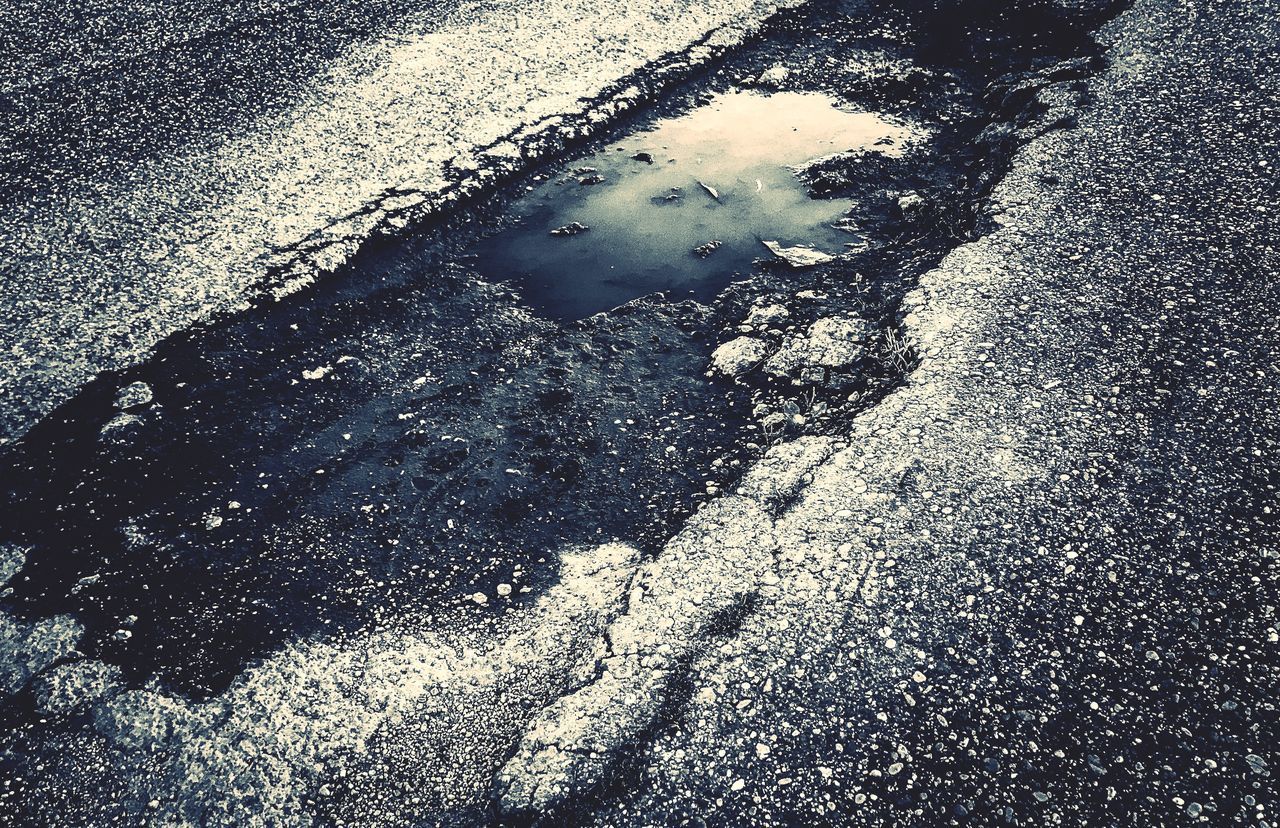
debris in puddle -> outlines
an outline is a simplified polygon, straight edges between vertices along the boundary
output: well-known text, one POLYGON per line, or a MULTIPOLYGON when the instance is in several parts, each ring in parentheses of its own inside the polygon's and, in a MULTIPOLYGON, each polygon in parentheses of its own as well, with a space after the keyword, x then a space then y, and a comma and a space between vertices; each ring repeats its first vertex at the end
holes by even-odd
POLYGON ((556 228, 549 231, 549 235, 560 237, 578 235, 591 229, 586 225, 576 221, 556 228))
POLYGON ((577 179, 577 184, 584 186, 590 186, 605 182, 604 177, 598 173, 591 173, 586 175, 582 176, 577 179))
MULTIPOLYGON (((885 170, 865 158, 894 158, 894 165, 910 165, 901 153, 923 129, 873 112, 850 110, 837 98, 820 93, 731 91, 707 97, 688 113, 663 119, 568 166, 569 182, 597 174, 607 181, 595 187, 564 186, 565 176, 549 175, 511 207, 512 222, 496 234, 477 243, 475 266, 482 276, 518 283, 522 299, 548 316, 580 319, 651 293, 707 301, 755 266, 761 238, 811 245, 817 250, 841 250, 850 234, 830 226, 851 210, 849 202, 819 197, 795 170, 814 158, 845 159, 829 162, 847 175, 840 196, 860 185, 868 197, 885 191, 885 170), (551 237, 575 235, 576 225, 592 228, 587 242, 564 246, 551 237), (721 242, 713 255, 702 255, 711 239, 721 242), (889 148, 875 146, 886 137, 896 142, 889 148), (671 163, 650 163, 646 159, 669 158, 671 163), (695 189, 706 197, 686 197, 695 189)), ((875 233, 874 216, 866 232, 875 233)))
POLYGON ((704 259, 721 247, 723 243, 719 240, 712 240, 700 245, 699 245, 692 250, 693 255, 698 257, 704 259))
POLYGON ((778 241, 762 240, 762 244, 776 257, 794 268, 805 268, 827 263, 834 260, 835 256, 825 253, 807 245, 784 247, 778 241))

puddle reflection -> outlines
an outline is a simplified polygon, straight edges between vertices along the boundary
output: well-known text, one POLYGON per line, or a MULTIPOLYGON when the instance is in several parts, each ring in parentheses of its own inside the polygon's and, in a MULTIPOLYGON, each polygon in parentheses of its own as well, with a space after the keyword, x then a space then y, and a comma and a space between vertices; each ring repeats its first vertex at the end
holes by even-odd
POLYGON ((776 240, 785 245, 807 244, 834 254, 858 238, 831 226, 849 206, 844 201, 812 199, 790 167, 830 154, 854 151, 900 155, 916 132, 874 113, 841 110, 830 97, 814 93, 775 93, 734 92, 723 94, 686 115, 661 122, 585 159, 540 185, 512 207, 521 223, 478 244, 478 269, 490 279, 518 281, 527 300, 546 315, 561 318, 581 318, 658 290, 708 299, 765 252, 760 240, 776 240))

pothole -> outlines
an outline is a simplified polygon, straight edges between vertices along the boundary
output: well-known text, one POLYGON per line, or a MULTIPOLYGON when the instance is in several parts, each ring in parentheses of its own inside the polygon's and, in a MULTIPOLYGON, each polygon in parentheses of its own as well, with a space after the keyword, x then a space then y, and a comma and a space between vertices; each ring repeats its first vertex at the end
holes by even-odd
POLYGON ((0 456, 5 506, 0 539, 31 550, 4 607, 27 619, 73 612, 89 629, 81 649, 122 667, 134 683, 156 679, 196 697, 220 691, 252 660, 290 639, 424 623, 441 607, 485 613, 514 611, 555 577, 555 549, 616 539, 654 550, 700 505, 724 492, 771 442, 795 434, 831 432, 901 382, 911 354, 892 338, 899 299, 917 276, 973 232, 975 205, 994 174, 974 138, 990 118, 982 92, 999 74, 1089 49, 1086 39, 1050 39, 1047 47, 1003 17, 984 20, 940 50, 928 25, 892 8, 873 17, 860 5, 797 14, 601 140, 414 234, 372 243, 325 285, 169 339, 145 365, 101 377, 0 456), (742 336, 757 344, 746 370, 707 376, 716 349, 742 336), (762 243, 822 254, 811 266, 794 267, 762 243), (575 221, 591 229, 579 234, 550 235, 575 221))

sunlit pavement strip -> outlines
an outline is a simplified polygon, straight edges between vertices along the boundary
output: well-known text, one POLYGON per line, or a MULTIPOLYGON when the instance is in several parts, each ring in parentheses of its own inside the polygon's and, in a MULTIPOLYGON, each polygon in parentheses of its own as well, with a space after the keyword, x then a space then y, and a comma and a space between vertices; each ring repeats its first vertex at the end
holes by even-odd
MULTIPOLYGON (((47 670, 36 680, 35 697, 42 713, 57 716, 84 705, 93 722, 91 731, 57 740, 58 749, 76 765, 68 778, 49 780, 58 787, 109 776, 109 781, 79 804, 92 821, 127 812, 146 815, 165 824, 304 824, 310 821, 309 796, 323 796, 322 782, 336 777, 345 760, 362 755, 375 732, 409 727, 423 718, 433 724, 432 740, 417 744, 417 751, 440 762, 449 784, 400 804, 405 820, 453 811, 483 811, 491 777, 523 721, 520 710, 541 707, 589 680, 604 644, 601 634, 609 619, 619 612, 638 553, 630 547, 615 544, 564 553, 560 583, 541 596, 530 610, 497 623, 469 627, 465 620, 439 626, 449 632, 384 632, 356 638, 354 643, 309 642, 292 645, 244 674, 230 689, 209 702, 190 702, 155 689, 124 689, 116 669, 88 659, 47 670)), ((29 669, 41 670, 73 653, 77 627, 69 619, 57 618, 29 626, 0 618, 0 628, 29 669)))
MULTIPOLYGON (((284 270, 285 284, 297 284, 340 263, 367 234, 390 219, 430 209, 459 175, 487 163, 517 165, 522 144, 562 142, 557 118, 629 105, 627 90, 602 107, 594 100, 614 82, 669 53, 682 53, 676 63, 697 64, 742 37, 777 6, 747 0, 605 3, 595 0, 539 0, 517 3, 467 3, 445 12, 424 9, 379 43, 357 47, 300 92, 296 105, 234 134, 215 137, 215 147, 153 158, 128 169, 109 168, 89 180, 54 181, 36 198, 7 206, 0 215, 3 299, 8 312, 0 336, 6 358, 0 370, 0 438, 12 438, 98 371, 133 363, 163 337, 217 311, 236 307, 273 269, 284 270), (517 137, 483 157, 479 153, 513 134, 517 137)), ((18 123, 3 138, 20 166, 23 141, 57 140, 49 135, 26 136, 18 123)))

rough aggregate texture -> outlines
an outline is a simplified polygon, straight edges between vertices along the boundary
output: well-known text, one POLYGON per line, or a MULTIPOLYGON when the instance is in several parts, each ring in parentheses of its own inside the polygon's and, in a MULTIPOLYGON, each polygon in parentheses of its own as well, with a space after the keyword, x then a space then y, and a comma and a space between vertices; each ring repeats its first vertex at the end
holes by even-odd
MULTIPOLYGON (((597 824, 650 824, 662 818, 720 824, 942 824, 963 821, 1078 825, 1272 821, 1276 788, 1247 758, 1272 752, 1276 734, 1276 565, 1273 509, 1276 327, 1275 177, 1276 131, 1276 16, 1270 4, 1202 4, 1192 12, 1158 0, 1140 0, 1102 33, 1113 65, 1088 88, 1093 102, 1073 129, 1048 133, 1019 152, 991 207, 999 229, 951 254, 911 295, 907 328, 923 358, 906 387, 855 420, 844 447, 819 464, 793 506, 756 530, 770 540, 768 582, 748 567, 726 576, 694 565, 738 531, 684 533, 651 565, 676 577, 671 598, 754 592, 755 605, 726 641, 724 629, 689 630, 630 640, 640 653, 671 645, 695 652, 683 681, 692 698, 666 727, 653 721, 658 704, 617 705, 618 680, 611 676, 542 711, 503 778, 517 805, 544 807, 550 790, 576 819, 597 824), (606 746, 644 737, 644 758, 631 761, 634 784, 592 797, 607 763, 592 742, 602 732, 606 746), (529 761, 529 747, 547 743, 567 758, 554 767, 529 761), (588 737, 579 724, 592 717, 605 723, 588 737)), ((625 680, 636 691, 673 683, 663 662, 625 680)), ((750 510, 724 501, 705 510, 750 510)))
MULTIPOLYGON (((153 688, 129 688, 118 681, 118 669, 86 659, 48 673, 35 691, 42 710, 57 717, 85 704, 93 727, 68 732, 49 747, 56 755, 112 769, 116 796, 103 799, 101 790, 78 803, 90 825, 142 814, 173 824, 304 824, 312 820, 314 802, 309 799, 337 767, 344 767, 368 752, 378 753, 378 733, 433 724, 417 760, 450 758, 450 783, 434 792, 434 802, 397 800, 392 807, 445 820, 459 808, 483 811, 491 776, 523 720, 516 711, 543 706, 589 678, 603 652, 602 623, 617 611, 637 555, 635 549, 615 544, 564 553, 560 581, 513 621, 443 624, 447 632, 387 631, 350 642, 299 642, 245 673, 227 692, 202 704, 153 688)), ((45 818, 55 821, 69 817, 54 801, 46 801, 45 818)), ((72 640, 74 631, 60 624, 58 641, 72 640)), ((69 780, 45 779, 55 791, 69 780)), ((30 673, 44 667, 42 662, 25 665, 30 673)))
MULTIPOLYGON (((1087 83, 1084 108, 1074 79, 1020 91, 1056 126, 1020 150, 990 203, 991 233, 957 249, 909 295, 903 325, 919 358, 902 387, 835 434, 781 441, 664 545, 648 553, 615 542, 560 552, 559 580, 518 613, 485 614, 502 589, 432 624, 294 641, 242 673, 227 691, 203 702, 121 681, 115 669, 75 651, 82 628, 67 615, 30 623, 4 615, 3 690, 49 716, 33 747, 39 776, 8 779, 59 824, 461 824, 530 819, 604 825, 1275 824, 1278 664, 1276 486, 1277 227, 1277 12, 1272 3, 1138 1, 1101 32, 1110 66, 1087 83)), ((821 367, 851 364, 856 333, 825 317, 798 340, 805 359, 821 367)), ((25 552, 0 546, 0 577, 18 572, 25 552)), ((781 314, 752 312, 747 322, 767 325, 781 314)), ((769 69, 759 82, 778 85, 787 74, 769 69)))

